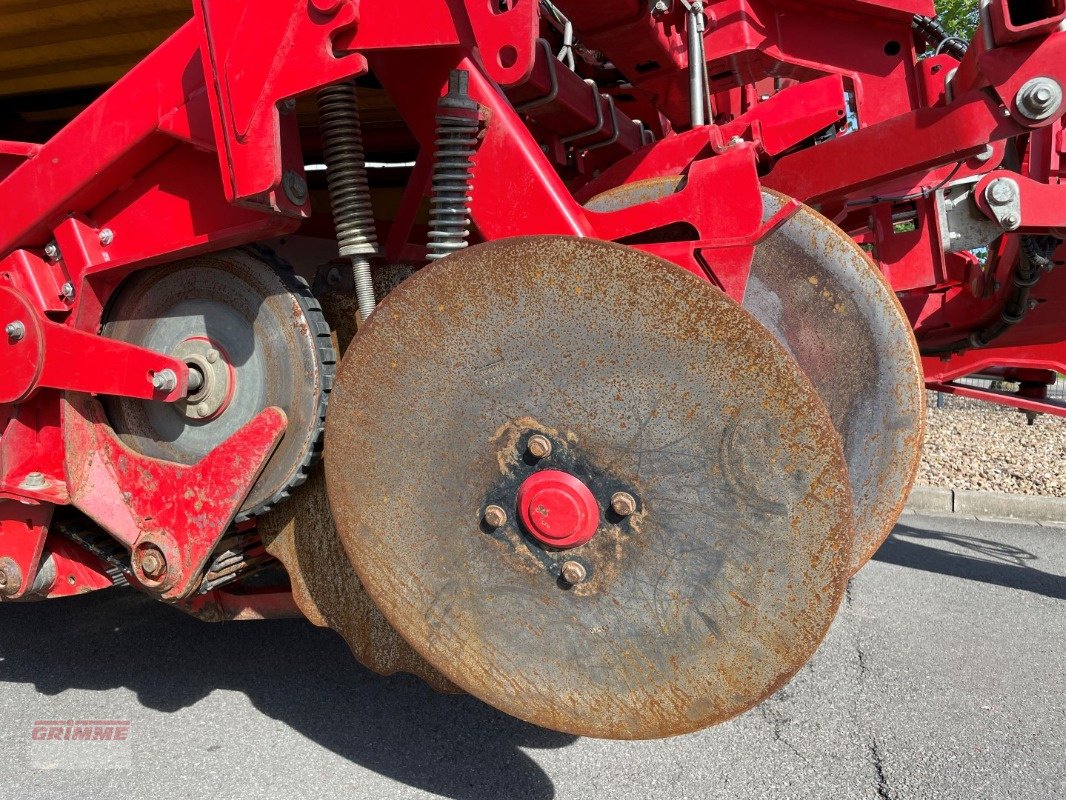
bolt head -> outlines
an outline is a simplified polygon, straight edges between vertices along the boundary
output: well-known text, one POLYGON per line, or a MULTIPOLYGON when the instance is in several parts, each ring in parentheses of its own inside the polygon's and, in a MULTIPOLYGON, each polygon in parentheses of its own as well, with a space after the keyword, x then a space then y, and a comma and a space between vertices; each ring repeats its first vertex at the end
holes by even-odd
POLYGON ((60 292, 60 296, 64 299, 69 300, 73 299, 75 292, 73 284, 69 282, 65 282, 61 287, 60 292))
POLYGON ((1016 104, 1019 112, 1028 118, 1037 121, 1050 118, 1061 108, 1063 100, 1063 90, 1057 81, 1048 77, 1038 77, 1027 82, 1019 91, 1016 97, 1016 104))
POLYGON ((177 376, 171 369, 165 369, 155 373, 151 377, 151 381, 154 389, 158 391, 165 392, 173 391, 177 384, 177 376))
POLYGON ((104 228, 99 233, 99 240, 101 245, 106 246, 110 245, 114 239, 114 232, 109 228, 104 228))
POLYGON ((212 349, 207 352, 206 357, 207 362, 212 364, 217 363, 220 357, 220 353, 214 349, 212 349))
POLYGON ((24 338, 26 331, 24 323, 17 320, 7 324, 5 327, 5 332, 10 340, 17 342, 24 338))
POLYGON ((35 471, 27 474, 21 483, 19 488, 32 489, 36 489, 43 488, 47 483, 43 473, 35 471))
POLYGON ((626 492, 617 492, 612 496, 611 503, 611 507, 614 512, 620 516, 626 517, 631 515, 637 511, 637 504, 635 498, 630 494, 626 492))
POLYGON ((560 574, 564 581, 571 585, 576 585, 585 581, 587 577, 587 571, 584 565, 577 561, 569 560, 562 565, 560 574))
POLYGON ((301 206, 308 200, 308 186, 306 181, 303 176, 294 171, 285 171, 283 178, 283 189, 288 199, 295 205, 301 206))
POLYGON ((1016 228, 1020 226, 1020 218, 1015 214, 1010 214, 1005 217, 1005 222, 1008 228, 1012 229, 1016 228))
POLYGON ((59 251, 57 243, 53 241, 46 244, 44 248, 44 253, 48 258, 53 260, 57 259, 59 255, 59 251))
POLYGON ((988 199, 997 204, 1005 204, 1011 202, 1016 198, 1016 191, 1014 185, 1009 181, 1005 179, 999 179, 992 182, 989 187, 988 194, 988 199))
POLYGON ((166 560, 161 551, 153 546, 149 546, 142 551, 140 559, 140 566, 142 571, 148 578, 157 579, 163 576, 167 570, 166 560))
POLYGON ((548 457, 552 451, 552 443, 548 438, 539 434, 531 436, 527 444, 527 450, 531 456, 537 459, 542 459, 548 457))
POLYGON ((485 510, 483 514, 483 520, 488 526, 495 529, 503 526, 507 522, 508 516, 505 509, 497 505, 489 505, 485 510))

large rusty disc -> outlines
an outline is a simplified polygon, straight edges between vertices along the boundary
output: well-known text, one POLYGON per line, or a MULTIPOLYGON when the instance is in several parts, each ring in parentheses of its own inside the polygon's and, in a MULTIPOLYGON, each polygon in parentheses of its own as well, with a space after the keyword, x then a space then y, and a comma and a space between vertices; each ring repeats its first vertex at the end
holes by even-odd
POLYGON ((839 438, 816 392, 792 358, 754 318, 707 283, 660 259, 619 245, 561 237, 511 239, 473 247, 420 271, 385 299, 343 358, 327 424, 325 458, 327 489, 338 534, 363 584, 391 624, 424 658, 457 685, 511 715, 568 733, 613 738, 650 738, 689 732, 727 719, 771 695, 807 661, 825 634, 842 597, 850 550, 850 491, 839 438), (582 531, 591 516, 598 524, 591 541, 560 551, 543 542, 582 531), (611 503, 628 495, 633 513, 622 516, 611 503))
MULTIPOLYGON (((854 501, 853 524, 855 539, 851 570, 855 573, 873 556, 897 522, 917 473, 924 434, 925 392, 919 353, 910 324, 888 282, 859 246, 826 218, 804 205, 757 246, 743 304, 784 345, 813 383, 842 437, 854 501)), ((589 201, 588 208, 602 212, 656 200, 675 192, 682 179, 668 176, 621 186, 589 201)), ((763 190, 764 222, 777 215, 789 199, 777 192, 763 190)))

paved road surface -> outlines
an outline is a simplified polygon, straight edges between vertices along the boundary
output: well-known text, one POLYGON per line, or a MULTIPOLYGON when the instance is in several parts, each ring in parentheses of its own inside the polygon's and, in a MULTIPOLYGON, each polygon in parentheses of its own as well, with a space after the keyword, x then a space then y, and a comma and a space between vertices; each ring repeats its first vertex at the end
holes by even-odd
POLYGON ((371 798, 377 800, 442 796, 456 800, 706 798, 806 798, 831 800, 903 798, 1009 798, 1051 800, 1066 797, 1066 529, 906 515, 880 554, 853 582, 844 607, 819 653, 791 684, 766 704, 723 726, 679 739, 646 743, 589 741, 533 728, 497 713, 469 697, 437 696, 412 678, 378 678, 355 665, 338 637, 297 621, 208 625, 121 591, 41 605, 5 605, 0 614, 0 800, 175 797, 371 798), (65 745, 69 751, 49 752, 30 738, 35 720, 130 720, 127 743, 65 745), (107 769, 64 768, 87 752, 112 765, 107 769))

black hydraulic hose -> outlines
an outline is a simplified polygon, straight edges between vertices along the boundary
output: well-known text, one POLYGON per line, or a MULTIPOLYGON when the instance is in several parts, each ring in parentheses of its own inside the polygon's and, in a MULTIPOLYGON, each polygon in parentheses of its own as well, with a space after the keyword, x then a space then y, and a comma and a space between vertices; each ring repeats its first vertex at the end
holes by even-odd
POLYGON ((1032 288, 1046 272, 1050 272, 1055 267, 1051 257, 1063 241, 1053 236, 1023 236, 1020 241, 1020 262, 1012 274, 1013 292, 1004 305, 998 320, 987 327, 951 344, 921 350, 922 356, 937 356, 985 347, 1022 321, 1031 307, 1030 297, 1032 288))
POLYGON ((918 35, 929 47, 934 48, 940 53, 946 53, 959 60, 965 56, 968 49, 968 44, 965 39, 952 35, 943 27, 938 18, 915 15, 912 22, 912 27, 918 35))

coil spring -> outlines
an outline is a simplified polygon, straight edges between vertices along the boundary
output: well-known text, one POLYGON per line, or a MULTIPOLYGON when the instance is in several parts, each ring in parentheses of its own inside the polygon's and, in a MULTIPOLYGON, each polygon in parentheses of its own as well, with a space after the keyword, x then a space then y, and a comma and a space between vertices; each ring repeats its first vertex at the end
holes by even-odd
POLYGON ((358 102, 354 83, 349 81, 322 88, 317 95, 324 160, 327 167, 327 183, 332 206, 340 254, 352 259, 354 281, 361 319, 366 320, 376 305, 369 257, 378 253, 376 229, 365 162, 365 156, 358 102))
MULTIPOLYGON (((430 261, 438 260, 467 246, 470 221, 470 199, 473 165, 472 158, 477 149, 480 124, 478 119, 469 115, 460 116, 450 112, 449 107, 442 105, 438 113, 435 145, 436 150, 430 213, 430 227, 427 257, 430 261)), ((459 83, 453 78, 453 97, 459 83)))

